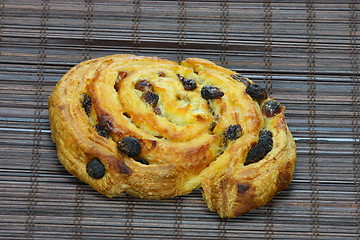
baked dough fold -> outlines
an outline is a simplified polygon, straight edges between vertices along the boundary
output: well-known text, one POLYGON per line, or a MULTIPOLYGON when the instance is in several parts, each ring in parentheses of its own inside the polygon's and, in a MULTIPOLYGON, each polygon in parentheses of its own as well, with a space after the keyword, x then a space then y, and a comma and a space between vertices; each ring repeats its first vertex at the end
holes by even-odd
POLYGON ((186 194, 197 188, 202 188, 204 200, 211 211, 216 211, 222 218, 232 218, 264 205, 272 199, 276 193, 286 188, 292 180, 296 158, 295 144, 284 118, 285 107, 269 96, 266 91, 244 76, 203 59, 189 58, 179 64, 168 60, 130 55, 113 55, 83 62, 70 69, 57 84, 49 99, 49 110, 52 139, 56 144, 59 160, 70 173, 102 194, 111 197, 125 193, 147 199, 162 199, 186 194))

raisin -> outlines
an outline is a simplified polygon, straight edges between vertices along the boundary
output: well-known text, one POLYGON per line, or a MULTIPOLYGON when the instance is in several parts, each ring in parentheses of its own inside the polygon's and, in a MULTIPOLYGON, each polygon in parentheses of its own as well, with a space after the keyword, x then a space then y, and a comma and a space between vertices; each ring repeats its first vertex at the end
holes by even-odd
POLYGON ((123 79, 127 76, 127 72, 121 71, 118 73, 118 77, 117 80, 119 81, 123 79))
POLYGON ((90 96, 86 95, 88 94, 83 94, 82 106, 84 109, 86 114, 89 115, 91 112, 92 102, 90 96))
POLYGON ((225 94, 220 89, 214 86, 208 85, 204 85, 201 90, 201 94, 204 99, 215 99, 220 98, 225 94))
POLYGON ((225 138, 226 138, 230 140, 234 140, 238 139, 241 135, 242 133, 242 129, 240 125, 230 125, 225 131, 225 138))
POLYGON ((112 117, 107 114, 103 114, 98 116, 98 125, 102 126, 105 129, 110 132, 113 129, 112 124, 112 117))
POLYGON ((99 124, 95 126, 96 130, 100 136, 107 138, 109 137, 109 129, 105 126, 99 124))
POLYGON ((158 76, 161 77, 166 77, 166 74, 165 73, 160 71, 159 73, 158 71, 158 76))
POLYGON ((120 88, 120 82, 116 82, 114 86, 114 89, 118 92, 120 88))
POLYGON ((252 83, 244 76, 240 74, 234 74, 230 76, 237 81, 242 83, 247 87, 252 83))
POLYGON ((97 158, 95 158, 88 163, 87 163, 86 167, 86 171, 90 177, 97 179, 98 179, 102 178, 105 174, 105 167, 101 161, 97 158))
POLYGON ((126 112, 123 112, 123 115, 127 118, 131 118, 130 114, 126 112))
POLYGON ((246 88, 246 92, 250 95, 253 100, 259 101, 263 100, 267 98, 267 91, 263 88, 260 86, 256 84, 251 84, 246 88))
POLYGON ((156 115, 161 115, 161 109, 158 107, 154 107, 153 110, 156 115))
POLYGON ((118 91, 120 86, 120 81, 127 76, 127 72, 121 71, 122 72, 118 72, 118 76, 115 83, 114 87, 116 91, 118 91))
POLYGON ((193 90, 197 88, 197 86, 196 82, 192 79, 184 79, 184 81, 182 81, 182 83, 184 87, 185 90, 189 91, 193 90))
POLYGON ((144 158, 141 158, 134 160, 140 163, 145 165, 149 165, 149 162, 144 158))
POLYGON ((149 81, 145 80, 138 80, 140 81, 136 82, 135 87, 135 89, 142 91, 152 91, 154 90, 152 85, 149 81))
POLYGON ((176 74, 180 81, 181 81, 186 78, 184 78, 184 77, 179 74, 176 74))
POLYGON ((140 154, 141 150, 141 146, 140 141, 133 137, 125 137, 120 141, 116 143, 118 144, 117 146, 118 150, 126 154, 127 154, 127 156, 134 158, 138 156, 140 154))
POLYGON ((274 116, 281 112, 281 107, 280 103, 275 100, 270 100, 265 103, 262 109, 262 113, 267 117, 269 118, 274 116))
POLYGON ((264 158, 267 153, 270 152, 273 146, 272 132, 268 130, 261 130, 259 134, 259 139, 258 143, 255 146, 251 148, 247 155, 244 165, 246 165, 254 163, 259 161, 264 158))
POLYGON ((154 107, 157 105, 159 98, 158 94, 155 93, 151 91, 148 91, 144 93, 143 92, 142 96, 141 96, 144 101, 154 107))
POLYGON ((212 133, 214 130, 217 124, 217 122, 216 121, 212 121, 210 124, 209 129, 210 132, 212 133))
POLYGON ((266 129, 262 129, 259 133, 259 142, 270 147, 270 151, 271 150, 273 142, 272 139, 273 135, 271 131, 266 129))
POLYGON ((185 90, 189 91, 193 90, 197 88, 197 83, 192 79, 187 79, 182 76, 178 74, 177 75, 179 79, 183 85, 185 90))

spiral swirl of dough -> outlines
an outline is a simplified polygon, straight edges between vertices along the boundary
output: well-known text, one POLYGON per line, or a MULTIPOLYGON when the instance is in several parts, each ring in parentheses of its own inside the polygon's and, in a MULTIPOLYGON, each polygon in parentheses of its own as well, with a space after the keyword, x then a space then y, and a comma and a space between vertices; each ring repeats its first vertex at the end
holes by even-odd
POLYGON ((265 204, 272 199, 277 192, 285 189, 292 180, 296 156, 295 144, 284 118, 285 107, 281 105, 269 105, 273 99, 266 95, 257 100, 249 89, 249 85, 256 86, 253 82, 233 71, 220 67, 209 61, 195 58, 187 59, 180 64, 155 57, 143 57, 131 55, 113 55, 83 62, 69 70, 57 84, 49 99, 49 109, 52 138, 56 144, 59 159, 66 169, 72 174, 106 196, 113 197, 124 192, 141 198, 156 199, 167 198, 186 194, 197 188, 202 188, 205 201, 210 209, 217 212, 222 217, 235 217, 265 204), (262 147, 259 138, 264 129, 270 133, 262 147), (249 160, 249 155, 260 155, 261 159, 249 160))

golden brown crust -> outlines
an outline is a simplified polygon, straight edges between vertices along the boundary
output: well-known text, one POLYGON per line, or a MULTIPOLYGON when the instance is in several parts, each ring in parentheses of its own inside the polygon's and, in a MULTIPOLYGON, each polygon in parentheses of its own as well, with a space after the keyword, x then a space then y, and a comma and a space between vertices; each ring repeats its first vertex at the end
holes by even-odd
POLYGON ((188 59, 179 64, 171 61, 150 57, 142 57, 131 55, 113 55, 83 62, 74 67, 58 82, 49 99, 49 109, 52 138, 56 144, 59 160, 70 173, 90 185, 99 192, 110 197, 118 195, 124 192, 144 198, 155 199, 167 198, 189 193, 195 188, 202 187, 205 201, 212 211, 217 211, 221 217, 236 217, 255 208, 265 205, 279 191, 284 190, 292 180, 296 157, 294 141, 284 119, 285 108, 281 106, 275 114, 268 116, 264 110, 264 104, 272 99, 268 97, 255 101, 247 92, 247 85, 254 83, 245 77, 240 81, 230 75, 237 73, 216 65, 210 61, 194 58, 188 59), (259 142, 259 132, 263 129, 271 130, 273 147, 262 159, 250 164, 246 163, 248 152, 259 142), (138 141, 141 150, 133 156, 122 149, 122 145, 126 137, 131 137, 138 141), (204 97, 202 91, 205 85, 216 86, 219 90, 216 97, 204 97), (225 135, 231 125, 237 130, 241 129, 240 135, 225 135), (95 163, 96 174, 89 173, 87 169, 95 158, 100 161, 95 163))

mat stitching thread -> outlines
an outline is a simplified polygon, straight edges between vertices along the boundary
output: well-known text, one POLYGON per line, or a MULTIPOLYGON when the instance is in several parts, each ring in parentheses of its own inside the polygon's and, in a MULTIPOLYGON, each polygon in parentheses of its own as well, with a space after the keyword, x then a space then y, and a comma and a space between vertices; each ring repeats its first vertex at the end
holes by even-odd
POLYGON ((182 212, 183 199, 182 197, 178 197, 176 198, 175 213, 175 219, 174 228, 175 230, 174 235, 175 239, 180 239, 182 238, 181 231, 181 226, 180 228, 182 221, 182 216, 181 212, 182 212))
POLYGON ((141 1, 139 0, 133 0, 133 14, 132 23, 133 21, 132 30, 133 28, 132 37, 133 45, 132 54, 138 54, 140 45, 140 29, 139 29, 141 13, 141 1))
POLYGON ((75 210, 74 208, 75 213, 75 217, 73 222, 74 228, 74 234, 73 239, 81 239, 82 235, 82 230, 81 232, 82 226, 81 221, 82 223, 83 209, 83 203, 85 188, 84 184, 79 182, 77 186, 76 187, 75 206, 75 210))
MULTIPOLYGON (((185 17, 186 13, 185 4, 185 0, 178 0, 178 11, 179 9, 178 16, 178 43, 177 56, 177 60, 179 63, 184 60, 184 53, 185 39, 186 41, 185 34, 185 24, 186 26, 185 17)), ((173 228, 174 228, 174 238, 177 239, 182 239, 181 230, 182 215, 181 214, 183 201, 181 197, 177 197, 175 200, 175 211, 174 209, 175 220, 173 228)))
MULTIPOLYGON (((4 14, 5 4, 5 0, 0 0, 0 44, 2 43, 3 28, 4 26, 4 14)), ((1 44, 0 47, 0 56, 2 55, 2 51, 1 44)))
POLYGON ((266 210, 265 215, 266 219, 265 234, 265 239, 274 239, 273 234, 274 236, 273 227, 273 220, 274 222, 273 215, 273 203, 271 200, 266 206, 266 210))
POLYGON ((263 2, 264 12, 265 10, 264 27, 264 44, 265 44, 264 49, 264 53, 265 75, 265 79, 264 79, 266 90, 270 93, 268 94, 272 94, 272 81, 271 83, 272 75, 272 63, 271 59, 272 55, 272 11, 271 0, 270 0, 263 2))
MULTIPOLYGON (((228 5, 227 0, 222 0, 220 3, 221 14, 220 19, 220 24, 221 30, 220 28, 221 33, 220 52, 220 62, 222 66, 227 67, 228 63, 227 57, 228 53, 228 31, 229 13, 229 9, 228 5)), ((220 219, 220 221, 218 227, 219 231, 218 235, 219 239, 227 239, 226 234, 226 228, 227 220, 225 219, 220 219)))
POLYGON ((35 225, 34 221, 35 219, 35 208, 37 204, 38 182, 40 158, 40 154, 41 130, 41 114, 43 110, 44 100, 44 95, 43 97, 44 89, 44 79, 46 52, 45 52, 47 40, 47 25, 48 15, 49 9, 48 0, 43 0, 41 4, 42 6, 42 10, 40 22, 40 42, 38 56, 37 74, 38 78, 38 83, 35 90, 36 98, 35 102, 36 102, 34 113, 34 132, 33 139, 32 158, 30 182, 30 190, 27 201, 28 201, 28 206, 26 224, 26 233, 25 235, 26 239, 34 239, 35 225))
MULTIPOLYGON (((90 50, 92 42, 91 35, 92 37, 92 31, 93 9, 93 4, 92 0, 85 0, 85 6, 84 29, 84 43, 82 55, 82 60, 88 60, 91 58, 90 54, 90 50)), ((73 223, 74 227, 74 234, 73 239, 82 239, 82 230, 83 208, 83 202, 85 189, 85 185, 79 182, 76 187, 75 204, 75 209, 74 207, 75 214, 73 223)))
POLYGON ((218 227, 219 231, 218 236, 220 240, 222 240, 223 238, 223 240, 227 239, 226 232, 227 219, 225 218, 226 219, 221 219, 220 218, 218 227))
MULTIPOLYGON (((140 31, 139 27, 140 23, 141 11, 141 1, 139 0, 133 0, 133 12, 132 23, 133 21, 132 30, 133 28, 132 37, 133 45, 132 54, 136 54, 135 55, 139 53, 140 41, 140 34, 139 36, 140 31)), ((128 195, 126 195, 126 216, 125 229, 124 234, 125 232, 125 237, 124 239, 128 240, 132 239, 133 222, 134 208, 134 200, 132 196, 128 195)))
POLYGON ((357 25, 358 21, 356 5, 356 0, 352 0, 349 5, 350 11, 350 22, 349 26, 350 30, 350 42, 351 50, 350 55, 351 73, 351 82, 353 87, 351 96, 353 113, 352 120, 352 128, 354 141, 353 146, 353 162, 354 180, 355 190, 356 194, 355 203, 357 207, 356 212, 357 220, 357 227, 356 231, 357 239, 360 239, 360 133, 359 128, 360 120, 360 100, 359 96, 360 92, 359 75, 359 54, 357 38, 357 25))
POLYGON ((134 207, 134 197, 130 196, 131 195, 126 195, 126 214, 125 231, 125 240, 131 240, 132 238, 133 223, 134 207))
POLYGON ((86 60, 90 59, 90 54, 89 54, 92 42, 92 30, 93 10, 93 5, 92 0, 85 0, 85 6, 86 12, 84 26, 84 42, 83 59, 86 60))
MULTIPOLYGON (((266 91, 270 94, 272 94, 272 64, 271 60, 272 54, 272 11, 271 0, 263 2, 264 15, 265 13, 264 20, 264 30, 263 28, 264 36, 264 54, 265 74, 264 79, 266 91)), ((273 239, 273 205, 271 200, 267 205, 265 209, 266 209, 265 218, 266 216, 265 237, 267 239, 273 239)))
POLYGON ((307 61, 308 65, 308 94, 309 116, 308 122, 309 128, 310 147, 309 154, 309 161, 310 183, 311 196, 310 203, 311 204, 310 211, 311 235, 311 239, 318 239, 319 235, 319 222, 318 218, 319 212, 317 180, 317 170, 316 153, 317 149, 316 138, 316 125, 315 121, 316 111, 316 96, 315 59, 315 47, 314 38, 315 24, 314 26, 315 18, 315 10, 313 0, 311 0, 306 2, 307 20, 307 41, 309 48, 307 61))
MULTIPOLYGON (((227 0, 221 0, 220 3, 221 16, 220 17, 220 30, 221 34, 220 45, 220 62, 222 66, 227 67, 228 63, 227 57, 228 55, 228 31, 229 13, 229 9, 227 0)), ((218 233, 218 238, 221 239, 227 239, 227 235, 226 237, 227 232, 226 227, 227 223, 227 219, 220 219, 218 227, 219 232, 218 233)))
POLYGON ((178 7, 179 11, 178 16, 178 44, 177 59, 179 63, 184 60, 184 53, 185 39, 186 41, 185 34, 185 24, 186 26, 185 19, 186 12, 185 5, 185 0, 178 0, 178 7))
POLYGON ((220 43, 220 62, 222 66, 227 67, 228 63, 227 57, 228 55, 228 31, 229 13, 229 9, 228 5, 227 0, 221 0, 220 3, 221 14, 220 19, 220 30, 221 34, 220 43))

